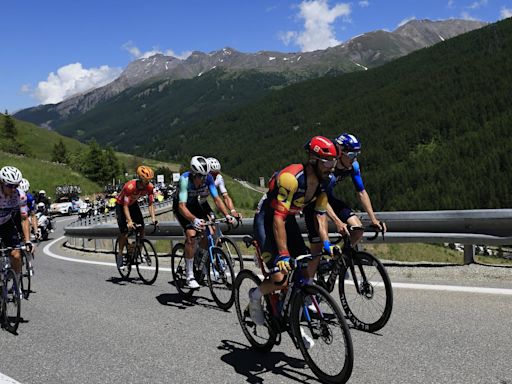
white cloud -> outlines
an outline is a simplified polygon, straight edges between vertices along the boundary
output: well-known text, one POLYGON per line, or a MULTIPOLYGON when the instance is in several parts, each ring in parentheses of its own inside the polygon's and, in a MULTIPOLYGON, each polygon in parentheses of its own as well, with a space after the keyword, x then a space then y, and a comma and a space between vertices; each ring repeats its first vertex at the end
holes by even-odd
POLYGON ((138 47, 134 45, 132 41, 130 41, 124 44, 123 44, 122 48, 129 52, 133 59, 137 59, 146 58, 150 57, 156 54, 162 54, 168 56, 170 56, 181 59, 186 59, 193 51, 185 51, 180 54, 175 53, 174 51, 170 49, 163 51, 156 47, 151 50, 144 52, 141 51, 138 47))
POLYGON ((507 18, 512 17, 512 8, 508 8, 502 7, 500 11, 500 15, 502 19, 503 19, 507 18))
POLYGON ((96 68, 83 68, 81 63, 74 63, 59 68, 56 73, 52 72, 49 74, 47 80, 39 82, 36 88, 33 91, 29 85, 23 85, 21 89, 25 93, 30 92, 31 96, 38 100, 41 104, 49 104, 58 103, 74 95, 108 84, 120 75, 123 69, 119 68, 112 68, 106 65, 96 68))
POLYGON ((477 19, 469 14, 468 12, 462 12, 460 16, 461 18, 461 19, 473 21, 476 21, 477 19))
POLYGON ((470 9, 477 9, 481 7, 487 6, 488 2, 488 0, 478 0, 480 1, 475 1, 470 5, 467 7, 470 9))
POLYGON ((449 0, 447 6, 447 7, 451 9, 455 8, 455 1, 453 0, 449 0))
POLYGON ((400 27, 404 25, 410 21, 415 20, 416 18, 415 16, 411 16, 411 17, 406 18, 399 22, 398 27, 400 27))
POLYGON ((326 0, 305 0, 299 6, 300 11, 298 15, 299 19, 304 19, 304 30, 301 32, 289 31, 280 33, 279 35, 284 44, 288 44, 292 42, 300 46, 301 51, 312 51, 325 48, 341 44, 336 38, 334 29, 332 24, 340 17, 344 17, 345 21, 348 21, 348 17, 351 12, 351 6, 347 3, 340 3, 330 8, 326 0))
POLYGON ((363 1, 359 1, 358 3, 360 7, 365 8, 363 7, 368 7, 370 4, 368 0, 361 0, 363 1))

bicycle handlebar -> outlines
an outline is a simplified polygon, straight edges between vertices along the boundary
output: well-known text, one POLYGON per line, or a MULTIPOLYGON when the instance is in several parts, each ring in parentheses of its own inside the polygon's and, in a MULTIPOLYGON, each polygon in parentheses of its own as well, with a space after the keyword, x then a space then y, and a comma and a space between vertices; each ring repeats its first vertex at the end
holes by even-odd
POLYGON ((351 233, 355 231, 363 231, 361 232, 371 231, 375 233, 371 236, 365 238, 369 241, 373 241, 374 240, 381 234, 384 242, 384 237, 385 233, 384 230, 379 230, 377 226, 371 224, 365 227, 361 226, 350 226, 348 227, 349 231, 349 234, 345 234, 343 235, 338 236, 338 238, 333 241, 331 241, 331 244, 337 244, 341 242, 342 240, 345 242, 349 239, 349 235, 351 233))

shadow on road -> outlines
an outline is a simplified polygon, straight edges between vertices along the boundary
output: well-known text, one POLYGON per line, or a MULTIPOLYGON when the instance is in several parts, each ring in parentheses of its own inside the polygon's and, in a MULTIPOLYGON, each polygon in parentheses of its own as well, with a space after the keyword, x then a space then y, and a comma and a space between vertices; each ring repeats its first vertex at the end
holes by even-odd
POLYGON ((143 285, 144 283, 138 278, 130 278, 124 279, 120 277, 110 277, 110 278, 106 280, 106 281, 114 284, 123 286, 129 284, 134 284, 143 285))
POLYGON ((216 304, 209 304, 215 301, 206 297, 196 295, 185 298, 178 293, 165 293, 167 294, 162 294, 156 297, 159 303, 163 305, 172 306, 181 309, 186 309, 195 306, 200 306, 204 308, 218 311, 225 312, 223 309, 218 308, 216 304))
POLYGON ((260 375, 269 372, 282 377, 277 380, 280 381, 285 378, 301 383, 318 383, 318 379, 309 372, 304 370, 307 369, 306 363, 301 359, 290 357, 281 352, 275 352, 261 353, 252 349, 245 345, 231 340, 221 340, 222 344, 217 349, 229 352, 221 357, 222 361, 232 366, 236 372, 247 377, 246 382, 252 384, 263 383, 264 379, 260 375))

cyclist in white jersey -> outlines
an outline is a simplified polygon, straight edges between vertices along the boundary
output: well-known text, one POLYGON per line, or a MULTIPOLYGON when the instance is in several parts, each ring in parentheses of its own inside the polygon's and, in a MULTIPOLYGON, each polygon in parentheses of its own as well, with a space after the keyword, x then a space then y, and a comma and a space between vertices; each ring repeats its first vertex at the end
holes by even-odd
MULTIPOLYGON (((30 239, 30 233, 27 226, 22 227, 21 222, 22 210, 20 206, 20 194, 17 188, 22 179, 22 174, 17 168, 10 166, 4 166, 0 171, 0 237, 4 246, 15 248, 20 244, 20 239, 18 234, 22 231, 25 242, 29 248, 29 251, 32 251, 30 239)), ((13 249, 11 252, 11 265, 19 280, 21 270, 21 255, 19 249, 13 249)))
POLYGON ((216 158, 210 157, 206 159, 210 165, 210 173, 213 177, 215 186, 217 188, 219 195, 221 195, 227 208, 230 210, 232 216, 242 219, 242 215, 236 211, 233 201, 229 195, 222 176, 220 173, 221 167, 220 162, 216 158))
POLYGON ((20 201, 21 217, 23 229, 24 231, 27 226, 30 234, 31 228, 34 234, 37 234, 37 219, 35 215, 35 210, 30 206, 29 197, 29 192, 30 185, 27 179, 23 178, 19 185, 18 190, 20 197, 20 201))

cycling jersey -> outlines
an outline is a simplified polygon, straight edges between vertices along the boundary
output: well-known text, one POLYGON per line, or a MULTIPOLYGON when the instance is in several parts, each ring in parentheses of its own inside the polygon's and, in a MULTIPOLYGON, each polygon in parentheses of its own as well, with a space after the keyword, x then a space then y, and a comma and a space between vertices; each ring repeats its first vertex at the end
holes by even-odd
POLYGON ((20 209, 20 194, 18 190, 10 196, 5 196, 0 187, 0 225, 7 223, 20 209))
POLYGON ((151 183, 147 184, 144 189, 137 189, 137 179, 126 182, 122 190, 116 199, 116 203, 120 205, 126 205, 130 206, 137 202, 140 197, 147 195, 149 199, 149 203, 153 204, 154 201, 153 186, 151 183))
POLYGON ((214 174, 214 183, 219 193, 222 195, 226 193, 227 193, 227 189, 226 189, 224 180, 221 174, 219 173, 215 176, 214 174))
POLYGON ((34 196, 29 192, 26 193, 27 197, 27 203, 28 211, 31 213, 36 211, 36 206, 34 196))
POLYGON ((351 177, 353 182, 354 186, 358 192, 365 190, 361 175, 359 163, 357 161, 353 161, 351 169, 343 169, 335 168, 335 171, 331 174, 328 182, 325 188, 329 196, 333 194, 333 190, 335 186, 349 176, 351 177))
POLYGON ((274 210, 274 215, 282 216, 284 218, 289 215, 293 215, 298 214, 305 206, 315 202, 314 210, 321 214, 326 213, 327 201, 327 197, 324 185, 320 183, 309 201, 304 201, 307 185, 306 175, 303 164, 293 164, 273 174, 269 182, 269 190, 267 193, 267 199, 270 199, 270 205, 274 210))
POLYGON ((27 194, 23 191, 18 188, 17 190, 19 195, 20 203, 20 209, 22 217, 28 217, 29 208, 28 207, 27 194))
POLYGON ((197 187, 194 184, 192 173, 189 170, 181 175, 178 185, 179 192, 178 195, 178 203, 192 203, 196 201, 203 203, 207 198, 209 194, 214 198, 218 197, 217 189, 215 186, 214 180, 211 174, 208 174, 203 182, 197 187))

